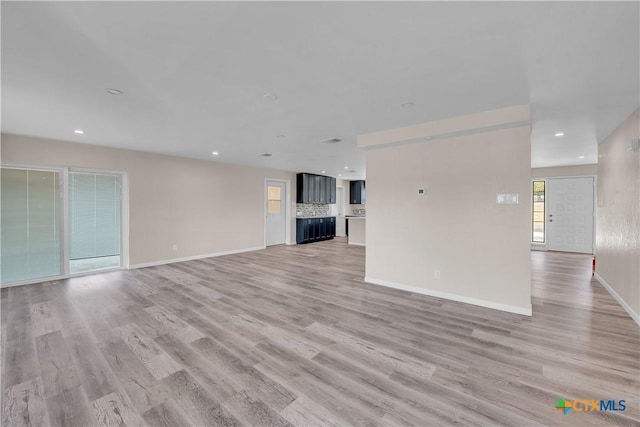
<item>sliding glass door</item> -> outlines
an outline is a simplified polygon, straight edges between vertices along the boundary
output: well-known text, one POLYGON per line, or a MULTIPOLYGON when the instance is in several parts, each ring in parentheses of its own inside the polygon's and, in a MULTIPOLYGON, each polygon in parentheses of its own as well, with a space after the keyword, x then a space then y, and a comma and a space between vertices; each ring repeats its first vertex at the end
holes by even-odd
POLYGON ((119 175, 81 172, 69 172, 69 244, 70 274, 116 267, 120 267, 120 256, 120 211, 121 179, 119 175))
POLYGON ((0 185, 1 195, 1 272, 0 277, 2 283, 20 282, 61 275, 61 263, 60 214, 61 210, 60 171, 11 168, 2 168, 0 185))
POLYGON ((1 285, 36 281, 47 278, 57 278, 86 272, 120 267, 122 263, 121 254, 121 199, 122 175, 85 171, 75 171, 66 169, 52 170, 3 166, 0 177, 1 203, 0 207, 1 261, 0 279, 1 285))

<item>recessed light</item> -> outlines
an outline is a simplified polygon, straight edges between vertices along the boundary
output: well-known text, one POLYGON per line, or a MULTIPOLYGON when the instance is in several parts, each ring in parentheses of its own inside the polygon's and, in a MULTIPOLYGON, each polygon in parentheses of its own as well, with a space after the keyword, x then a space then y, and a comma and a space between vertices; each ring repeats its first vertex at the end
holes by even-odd
POLYGON ((262 153, 257 156, 266 157, 270 157, 273 155, 270 153, 262 153))
POLYGON ((263 95, 263 99, 265 102, 272 103, 278 100, 278 96, 276 94, 270 93, 266 93, 264 94, 263 95))
POLYGON ((414 106, 414 103, 412 102, 406 102, 401 104, 401 107, 406 108, 410 108, 414 106))
POLYGON ((425 140, 430 140, 434 138, 433 136, 427 136, 426 135, 425 140))
POLYGON ((338 174, 339 177, 343 176, 341 175, 343 174, 338 174))
POLYGON ((322 170, 324 171, 321 171, 322 174, 326 174, 326 171, 322 170))
POLYGON ((347 170, 350 168, 347 166, 345 166, 344 169, 347 170))
POLYGON ((110 88, 112 89, 107 89, 107 93, 114 95, 122 95, 123 93, 123 92, 117 89, 110 88))
POLYGON ((564 132, 556 132, 555 135, 556 137, 560 137, 565 135, 564 132))
POLYGON ((74 133, 79 134, 84 134, 84 131, 80 129, 76 129, 75 131, 74 129, 74 133))
POLYGON ((212 154, 214 156, 218 156, 219 154, 219 152, 215 151, 213 151, 212 154))
POLYGON ((586 156, 582 155, 577 158, 581 159, 584 159, 585 157, 586 156))

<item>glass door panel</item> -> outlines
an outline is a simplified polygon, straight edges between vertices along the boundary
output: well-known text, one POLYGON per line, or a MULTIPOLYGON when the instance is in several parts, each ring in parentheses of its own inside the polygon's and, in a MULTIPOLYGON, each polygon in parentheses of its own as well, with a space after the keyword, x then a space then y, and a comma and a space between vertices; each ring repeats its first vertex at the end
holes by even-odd
POLYGON ((1 172, 1 205, 0 209, 1 221, 1 271, 0 275, 2 284, 27 281, 61 275, 60 214, 60 172, 43 170, 25 169, 2 167, 1 172))
POLYGON ((121 180, 119 175, 73 172, 69 172, 69 219, 70 241, 70 270, 71 274, 118 267, 122 264, 120 258, 121 215, 120 202, 121 180))

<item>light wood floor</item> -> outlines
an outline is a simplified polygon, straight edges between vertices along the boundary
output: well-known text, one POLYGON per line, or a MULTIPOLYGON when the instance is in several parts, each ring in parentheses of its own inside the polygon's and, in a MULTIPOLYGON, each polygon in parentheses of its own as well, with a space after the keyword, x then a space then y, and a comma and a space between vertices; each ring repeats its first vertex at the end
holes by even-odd
POLYGON ((591 279, 589 256, 532 252, 534 317, 527 317, 364 284, 364 248, 349 246, 340 239, 307 245, 273 247, 268 250, 2 290, 2 426, 187 425, 511 425, 639 425, 639 328, 597 282, 591 279), (625 399, 628 409, 624 412, 562 413, 554 408, 559 397, 567 399, 625 399))

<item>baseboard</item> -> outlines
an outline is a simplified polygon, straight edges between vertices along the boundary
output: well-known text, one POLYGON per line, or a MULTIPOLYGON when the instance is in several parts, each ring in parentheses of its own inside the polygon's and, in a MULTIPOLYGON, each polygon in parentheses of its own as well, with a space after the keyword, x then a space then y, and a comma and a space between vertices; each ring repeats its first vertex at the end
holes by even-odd
POLYGON ((532 309, 530 305, 528 309, 521 307, 508 305, 497 303, 490 301, 467 297, 462 296, 455 294, 415 287, 413 286, 395 283, 368 277, 364 277, 364 281, 368 283, 406 291, 465 303, 502 311, 528 316, 532 316, 532 309))
POLYGON ((362 243, 360 243, 348 242, 349 245, 358 246, 366 246, 366 244, 362 243))
POLYGON ((632 309, 606 281, 596 272, 594 276, 596 279, 611 295, 622 307, 636 323, 640 326, 640 316, 632 309))
POLYGON ((260 247, 246 248, 242 249, 199 255, 187 257, 156 261, 132 265, 129 266, 129 269, 135 269, 155 266, 175 263, 195 260, 222 256, 254 251, 267 249, 264 245, 260 247))

